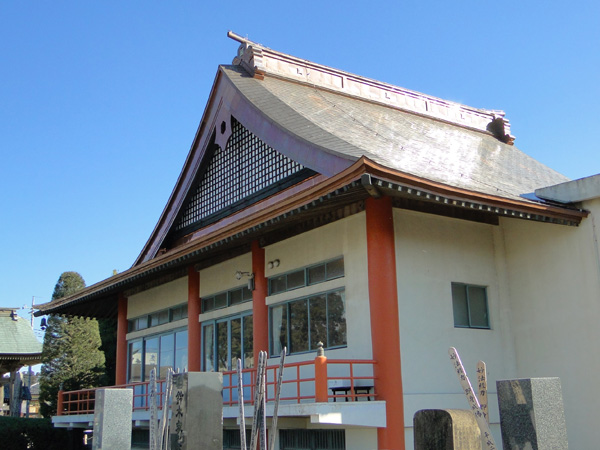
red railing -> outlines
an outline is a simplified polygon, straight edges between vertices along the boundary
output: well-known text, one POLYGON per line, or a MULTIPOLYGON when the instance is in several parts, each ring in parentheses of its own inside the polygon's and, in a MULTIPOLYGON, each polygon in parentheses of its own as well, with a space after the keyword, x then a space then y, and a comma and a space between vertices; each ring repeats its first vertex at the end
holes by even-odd
MULTIPOLYGON (((372 360, 329 360, 324 357, 318 357, 313 361, 306 361, 285 364, 280 400, 284 403, 299 403, 336 401, 340 399, 347 401, 356 401, 360 398, 377 399, 373 366, 377 363, 372 360)), ((86 389, 77 391, 59 392, 58 405, 58 415, 93 414, 94 409, 96 389, 86 389)), ((129 388, 133 390, 133 411, 149 410, 149 381, 117 386, 112 386, 108 388, 129 388)), ((227 371, 223 373, 223 406, 232 406, 238 404, 238 391, 237 372, 227 371)), ((256 369, 244 369, 242 372, 244 404, 253 404, 256 384, 256 369)), ((266 402, 274 401, 275 396, 275 386, 278 375, 278 364, 266 368, 266 402)), ((157 387, 160 409, 163 403, 164 380, 160 380, 157 387)))

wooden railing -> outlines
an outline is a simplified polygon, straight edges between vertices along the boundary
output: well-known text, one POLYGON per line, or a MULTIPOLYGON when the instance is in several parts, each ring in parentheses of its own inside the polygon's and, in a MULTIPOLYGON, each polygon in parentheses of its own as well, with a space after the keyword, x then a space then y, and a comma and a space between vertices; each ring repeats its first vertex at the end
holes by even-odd
MULTIPOLYGON (((313 361, 306 361, 285 364, 280 401, 284 403, 304 403, 337 401, 341 399, 345 401, 371 400, 377 398, 373 368, 376 362, 372 360, 329 360, 324 357, 318 357, 313 361)), ((75 391, 59 391, 58 404, 58 415, 94 414, 96 388, 75 391)), ((149 410, 149 381, 116 386, 111 386, 106 388, 129 388, 133 390, 133 411, 149 410)), ((227 371, 223 373, 223 406, 232 406, 238 404, 238 391, 237 372, 227 371)), ((244 403, 253 405, 256 380, 256 369, 246 369, 242 370, 244 403)), ((266 389, 266 402, 274 401, 278 365, 267 366, 266 389)), ((160 409, 163 404, 164 380, 159 380, 157 388, 160 409)))

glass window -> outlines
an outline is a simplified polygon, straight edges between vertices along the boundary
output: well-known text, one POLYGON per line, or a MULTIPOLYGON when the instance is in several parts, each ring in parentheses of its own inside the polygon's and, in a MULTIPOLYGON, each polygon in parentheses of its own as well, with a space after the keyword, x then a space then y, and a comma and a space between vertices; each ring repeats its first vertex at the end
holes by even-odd
POLYGON ((270 294, 275 294, 286 291, 286 275, 281 275, 275 277, 269 278, 269 288, 270 294))
POLYGON ((328 336, 326 341, 328 347, 336 347, 346 345, 347 339, 346 327, 344 291, 336 291, 327 294, 327 328, 328 336))
POLYGON ((203 323, 203 336, 204 340, 203 357, 203 370, 208 371, 226 371, 235 369, 237 365, 237 359, 240 358, 244 368, 253 367, 254 362, 253 358, 252 319, 252 314, 244 314, 215 320, 203 323))
POLYGON ((240 289, 238 290, 234 290, 229 293, 230 297, 230 304, 233 305, 238 304, 242 302, 242 290, 240 289))
POLYGON ((325 293, 309 298, 310 304, 310 325, 311 349, 316 349, 318 342, 327 343, 327 303, 325 293))
POLYGON ((335 260, 331 261, 326 264, 327 278, 328 280, 344 276, 344 262, 343 257, 335 260))
POLYGON ((153 337, 155 338, 145 339, 144 344, 145 342, 144 359, 144 380, 147 381, 150 379, 150 374, 151 370, 158 367, 159 357, 159 337, 153 337))
POLYGON ((287 302, 270 308, 271 355, 278 355, 284 346, 288 348, 290 353, 304 352, 312 349, 316 349, 319 342, 323 342, 325 348, 346 346, 347 340, 344 293, 344 289, 337 290, 287 302))
POLYGON ((203 312, 207 312, 215 309, 224 308, 233 305, 252 300, 252 292, 245 286, 239 288, 213 295, 213 296, 202 298, 202 304, 203 312))
POLYGON ((326 281, 326 269, 324 265, 320 265, 308 269, 308 283, 312 285, 326 281))
POLYGON ((175 361, 174 370, 180 373, 188 371, 188 334, 187 330, 183 330, 175 333, 175 361))
POLYGON ((454 326, 462 328, 481 328, 490 329, 487 301, 486 288, 481 286, 477 286, 458 283, 452 283, 452 298, 453 306, 454 326))
POLYGON ((344 276, 344 267, 343 256, 334 260, 318 264, 284 274, 279 275, 269 278, 269 294, 272 295, 310 285, 321 283, 326 281, 344 276))
POLYGON ((215 371, 214 358, 214 324, 208 324, 203 327, 204 359, 204 371, 215 371))
POLYGON ((243 362, 243 367, 248 368, 254 367, 253 342, 253 323, 251 314, 243 317, 243 355, 244 353, 243 362))
POLYGON ((141 317, 137 319, 137 330, 140 330, 148 328, 148 318, 146 317, 141 317))
POLYGON ((143 345, 143 341, 139 340, 129 344, 129 382, 133 383, 142 381, 143 345))
POLYGON ((159 379, 166 379, 168 369, 174 369, 174 334, 168 334, 160 337, 160 355, 159 362, 160 366, 159 373, 159 379))
POLYGON ((291 273, 287 275, 287 290, 290 290, 305 286, 305 274, 304 270, 291 273))
POLYGON ((283 349, 283 348, 288 346, 287 340, 287 304, 276 306, 271 308, 271 337, 272 355, 279 355, 283 349))
POLYGON ((227 293, 220 293, 222 294, 215 295, 214 298, 214 308, 216 309, 223 308, 227 306, 227 293))
POLYGON ((308 311, 307 300, 300 300, 289 303, 290 313, 290 353, 294 353, 306 351, 309 349, 308 323, 308 311))
POLYGON ((217 323, 217 366, 219 371, 224 371, 229 369, 228 362, 229 358, 228 321, 225 321, 217 323))

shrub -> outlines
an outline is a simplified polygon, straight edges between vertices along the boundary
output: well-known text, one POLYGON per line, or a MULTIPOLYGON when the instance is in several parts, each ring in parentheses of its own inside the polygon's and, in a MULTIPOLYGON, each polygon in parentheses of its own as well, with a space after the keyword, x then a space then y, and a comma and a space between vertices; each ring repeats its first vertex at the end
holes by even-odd
POLYGON ((67 430, 53 427, 50 419, 21 418, 0 416, 0 440, 3 450, 63 450, 68 447, 68 434, 67 430))

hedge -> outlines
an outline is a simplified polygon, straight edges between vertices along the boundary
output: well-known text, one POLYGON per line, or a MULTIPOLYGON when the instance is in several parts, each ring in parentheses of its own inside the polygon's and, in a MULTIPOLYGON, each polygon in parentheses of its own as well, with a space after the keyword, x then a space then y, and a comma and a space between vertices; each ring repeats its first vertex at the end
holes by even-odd
POLYGON ((63 450, 69 447, 69 440, 67 430, 53 427, 50 419, 26 418, 18 418, 14 417, 0 416, 0 441, 2 450, 63 450))

